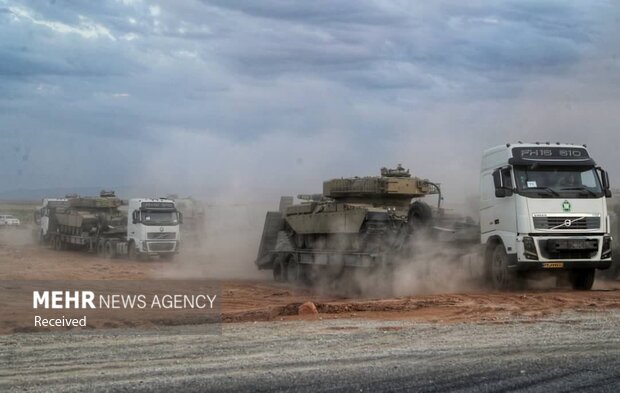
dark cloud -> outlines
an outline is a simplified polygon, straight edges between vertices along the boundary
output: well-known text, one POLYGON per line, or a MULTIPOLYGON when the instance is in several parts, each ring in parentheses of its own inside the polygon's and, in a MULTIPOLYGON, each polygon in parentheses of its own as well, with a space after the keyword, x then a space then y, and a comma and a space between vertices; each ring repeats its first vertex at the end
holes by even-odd
MULTIPOLYGON (((522 1, 433 2, 367 1, 319 1, 313 2, 212 0, 161 2, 130 0, 85 2, 0 0, 0 119, 3 125, 0 146, 20 146, 20 155, 5 147, 0 153, 11 180, 4 188, 43 186, 59 180, 64 185, 93 185, 94 178, 110 184, 140 177, 142 168, 162 165, 167 168, 191 167, 185 186, 191 187, 193 178, 215 176, 225 166, 222 178, 252 183, 262 172, 271 173, 279 169, 278 155, 293 163, 291 182, 312 170, 316 177, 374 171, 374 167, 390 164, 395 155, 420 157, 429 162, 433 140, 467 149, 474 157, 481 139, 485 145, 547 132, 555 136, 572 134, 576 142, 594 102, 605 101, 605 108, 618 101, 618 7, 606 2, 522 1), (52 174, 54 157, 62 157, 63 176, 52 174), (244 170, 221 162, 228 159, 253 168, 247 178, 244 170), (554 108, 550 118, 533 110, 548 103, 554 108), (101 171, 99 162, 106 162, 110 170, 101 171)), ((614 111, 597 111, 597 127, 608 132, 614 111)), ((475 159, 459 165, 476 165, 475 159)), ((433 166, 420 168, 432 172, 433 166)))

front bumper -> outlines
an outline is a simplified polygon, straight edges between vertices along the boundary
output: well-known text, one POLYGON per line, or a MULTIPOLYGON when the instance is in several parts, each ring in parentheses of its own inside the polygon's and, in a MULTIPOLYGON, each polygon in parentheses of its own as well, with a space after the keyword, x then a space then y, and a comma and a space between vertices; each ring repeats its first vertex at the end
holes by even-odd
POLYGON ((520 271, 533 270, 566 269, 564 270, 593 268, 606 269, 612 265, 611 250, 611 237, 607 235, 583 236, 534 236, 518 236, 517 241, 517 254, 513 254, 510 265, 520 271))

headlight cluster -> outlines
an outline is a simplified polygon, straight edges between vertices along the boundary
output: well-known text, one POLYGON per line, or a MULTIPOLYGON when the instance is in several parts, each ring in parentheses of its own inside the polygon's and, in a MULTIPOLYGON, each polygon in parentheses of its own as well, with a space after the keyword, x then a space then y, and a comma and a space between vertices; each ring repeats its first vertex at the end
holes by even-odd
POLYGON ((524 254, 527 259, 534 260, 539 260, 538 256, 535 243, 533 238, 529 236, 527 236, 523 238, 524 251, 524 254))
POLYGON ((607 259, 611 257, 612 250, 611 247, 611 240, 612 240, 610 236, 604 236, 603 240, 602 249, 601 259, 607 259))

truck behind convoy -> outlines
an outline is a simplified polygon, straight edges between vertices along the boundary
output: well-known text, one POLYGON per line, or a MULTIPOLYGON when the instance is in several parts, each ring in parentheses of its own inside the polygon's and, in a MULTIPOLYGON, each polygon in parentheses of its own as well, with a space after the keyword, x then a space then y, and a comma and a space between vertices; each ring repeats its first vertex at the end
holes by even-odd
POLYGON ((585 146, 562 144, 519 144, 498 146, 484 152, 480 177, 480 216, 478 225, 467 218, 447 215, 439 206, 434 209, 415 198, 431 194, 441 194, 438 184, 412 177, 400 167, 395 170, 384 170, 381 177, 338 179, 325 182, 323 194, 301 196, 302 203, 294 206, 292 197, 283 197, 279 212, 268 212, 256 262, 259 269, 273 269, 275 280, 295 282, 315 280, 317 275, 343 277, 354 269, 364 269, 370 273, 392 268, 416 257, 416 236, 423 235, 426 241, 430 240, 440 255, 448 242, 464 252, 456 261, 469 271, 478 270, 472 265, 481 265, 485 281, 498 289, 508 289, 519 285, 526 278, 542 271, 555 275, 561 281, 566 277, 574 289, 589 290, 592 286, 596 269, 607 269, 611 264, 611 240, 606 198, 611 196, 608 176, 589 155, 585 146))
POLYGON ((68 248, 94 252, 101 256, 109 258, 128 256, 132 259, 153 256, 171 260, 179 250, 180 241, 179 226, 183 220, 176 208, 174 201, 163 199, 134 198, 125 203, 110 192, 103 191, 99 197, 72 197, 64 199, 45 199, 35 215, 35 220, 39 226, 39 242, 50 244, 58 251, 68 248))

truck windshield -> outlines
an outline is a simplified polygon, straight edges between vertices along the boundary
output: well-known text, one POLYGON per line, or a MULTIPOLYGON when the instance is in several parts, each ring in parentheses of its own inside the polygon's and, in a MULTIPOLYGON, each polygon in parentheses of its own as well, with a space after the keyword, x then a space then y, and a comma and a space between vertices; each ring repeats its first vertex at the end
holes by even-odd
POLYGON ((147 210, 141 212, 141 222, 146 225, 178 225, 178 216, 176 211, 151 211, 147 210))
POLYGON ((604 194, 597 173, 593 167, 560 167, 538 166, 515 166, 514 169, 515 178, 518 192, 529 197, 572 198, 601 198, 604 194))

